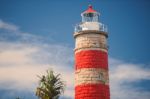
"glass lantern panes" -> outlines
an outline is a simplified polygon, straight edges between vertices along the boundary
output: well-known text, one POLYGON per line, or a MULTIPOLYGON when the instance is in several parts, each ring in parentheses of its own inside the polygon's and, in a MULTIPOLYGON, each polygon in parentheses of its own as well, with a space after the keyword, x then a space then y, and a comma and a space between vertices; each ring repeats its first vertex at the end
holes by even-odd
POLYGON ((98 22, 99 20, 99 14, 97 13, 84 13, 80 16, 82 16, 82 22, 98 22))

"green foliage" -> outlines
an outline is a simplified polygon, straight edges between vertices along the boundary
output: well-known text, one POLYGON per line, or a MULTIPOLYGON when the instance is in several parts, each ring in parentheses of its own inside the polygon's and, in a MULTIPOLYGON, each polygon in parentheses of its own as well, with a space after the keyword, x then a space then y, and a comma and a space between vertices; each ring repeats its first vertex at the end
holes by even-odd
POLYGON ((36 90, 36 96, 37 96, 41 99, 58 99, 59 97, 64 91, 65 84, 64 83, 61 79, 60 76, 60 74, 56 74, 56 76, 53 71, 54 70, 47 70, 46 73, 47 73, 46 75, 42 75, 42 77, 39 76, 40 79, 39 84, 39 85, 36 90))
POLYGON ((20 99, 22 98, 16 97, 16 99, 20 99))

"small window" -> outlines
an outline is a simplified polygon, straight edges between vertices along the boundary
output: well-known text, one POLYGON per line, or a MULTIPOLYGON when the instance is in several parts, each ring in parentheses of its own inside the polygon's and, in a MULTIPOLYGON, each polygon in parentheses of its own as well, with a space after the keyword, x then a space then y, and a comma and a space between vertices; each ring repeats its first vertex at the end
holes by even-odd
POLYGON ((99 73, 99 79, 102 80, 103 80, 103 75, 104 77, 103 73, 99 73))

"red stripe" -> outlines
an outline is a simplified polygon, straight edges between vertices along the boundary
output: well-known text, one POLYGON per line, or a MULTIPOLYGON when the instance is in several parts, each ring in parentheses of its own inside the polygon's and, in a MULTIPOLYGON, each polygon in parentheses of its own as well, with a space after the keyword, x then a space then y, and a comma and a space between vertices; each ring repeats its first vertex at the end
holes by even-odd
POLYGON ((98 84, 88 84, 86 85, 80 85, 75 87, 75 99, 110 99, 109 85, 108 87, 108 85, 98 84))
POLYGON ((101 68, 108 69, 108 57, 107 52, 96 50, 88 50, 84 51, 81 51, 75 54, 75 63, 76 71, 77 69, 86 68, 101 68))

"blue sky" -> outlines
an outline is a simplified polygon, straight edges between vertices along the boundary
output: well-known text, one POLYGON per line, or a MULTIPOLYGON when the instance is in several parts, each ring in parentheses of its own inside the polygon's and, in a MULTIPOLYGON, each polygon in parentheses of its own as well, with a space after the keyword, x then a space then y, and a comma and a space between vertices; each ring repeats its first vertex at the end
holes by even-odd
POLYGON ((73 65, 73 59, 74 39, 73 37, 74 27, 77 23, 81 22, 81 18, 80 13, 86 10, 89 4, 92 4, 95 10, 101 13, 100 21, 108 26, 109 37, 108 41, 109 47, 110 80, 111 90, 111 95, 112 99, 149 99, 150 95, 150 56, 149 52, 150 48, 149 44, 150 28, 149 30, 150 22, 150 0, 25 0, 0 0, 0 95, 0 99, 13 99, 10 97, 20 96, 26 99, 37 99, 34 95, 34 90, 37 84, 37 80, 36 75, 41 74, 48 68, 53 68, 56 72, 60 72, 68 85, 64 94, 61 98, 69 99, 73 99, 73 85, 74 87, 73 74, 74 70, 73 65), (23 80, 22 75, 24 78, 23 80))

